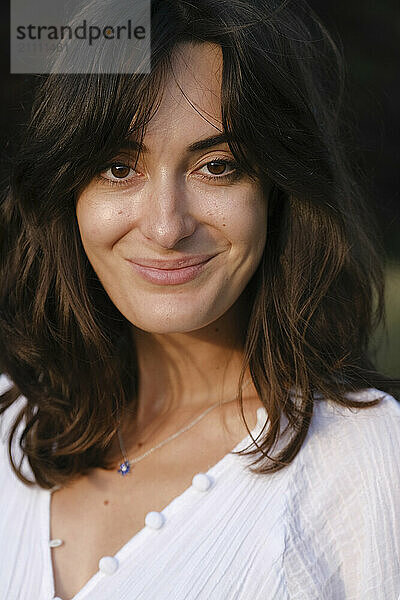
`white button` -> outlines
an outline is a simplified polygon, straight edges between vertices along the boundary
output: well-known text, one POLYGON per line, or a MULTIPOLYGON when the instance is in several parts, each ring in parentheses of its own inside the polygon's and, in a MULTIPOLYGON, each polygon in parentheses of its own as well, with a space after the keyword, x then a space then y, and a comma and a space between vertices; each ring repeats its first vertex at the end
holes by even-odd
POLYGON ((154 529, 158 529, 161 528, 164 523, 165 520, 163 514, 159 512, 153 511, 152 511, 148 513, 147 514, 145 518, 145 524, 149 527, 154 529))
POLYGON ((110 575, 117 571, 119 565, 118 561, 115 557, 111 556, 103 556, 99 561, 99 570, 104 573, 108 575, 110 575))
POLYGON ((210 476, 204 473, 198 473, 193 477, 192 481, 192 485, 197 489, 201 491, 205 491, 209 489, 212 483, 212 480, 210 476))
POLYGON ((63 544, 63 540, 59 539, 53 539, 49 541, 49 545, 51 548, 55 548, 61 546, 63 544))

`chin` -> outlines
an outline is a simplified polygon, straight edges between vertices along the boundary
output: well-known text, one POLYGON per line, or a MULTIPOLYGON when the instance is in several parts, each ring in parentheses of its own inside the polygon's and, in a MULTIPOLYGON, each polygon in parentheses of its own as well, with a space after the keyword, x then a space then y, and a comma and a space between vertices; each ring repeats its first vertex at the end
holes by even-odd
POLYGON ((132 324, 137 328, 150 333, 161 334, 186 333, 198 330, 209 324, 201 322, 195 319, 183 323, 181 319, 164 319, 163 321, 151 320, 145 320, 141 321, 135 320, 131 320, 132 324))
POLYGON ((198 309, 197 310, 185 311, 181 312, 177 311, 171 314, 171 311, 161 311, 157 312, 153 310, 150 314, 144 315, 133 315, 125 314, 126 318, 137 328, 150 333, 164 334, 181 333, 186 333, 198 330, 203 328, 217 320, 219 316, 215 311, 206 314, 198 309))
POLYGON ((227 289, 209 292, 205 289, 200 289, 190 293, 181 293, 177 290, 175 294, 161 298, 148 295, 140 297, 137 295, 133 298, 125 298, 124 305, 120 302, 117 306, 120 311, 131 324, 141 330, 157 334, 188 333, 204 328, 221 318, 229 309, 234 302, 233 296, 227 289))

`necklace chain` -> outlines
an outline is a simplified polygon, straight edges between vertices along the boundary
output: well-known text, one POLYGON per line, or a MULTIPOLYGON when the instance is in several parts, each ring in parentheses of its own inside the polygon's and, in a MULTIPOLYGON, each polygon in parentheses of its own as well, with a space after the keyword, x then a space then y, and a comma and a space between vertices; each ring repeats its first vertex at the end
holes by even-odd
MULTIPOLYGON (((140 456, 133 459, 129 460, 124 445, 121 431, 118 426, 117 433, 120 449, 124 460, 120 465, 118 471, 121 475, 125 475, 130 472, 132 464, 135 464, 157 449, 164 445, 192 427, 209 412, 217 406, 217 405, 232 402, 233 399, 220 403, 219 401, 208 408, 190 423, 164 440, 153 447, 140 456)), ((241 386, 243 391, 251 381, 251 377, 241 386)))

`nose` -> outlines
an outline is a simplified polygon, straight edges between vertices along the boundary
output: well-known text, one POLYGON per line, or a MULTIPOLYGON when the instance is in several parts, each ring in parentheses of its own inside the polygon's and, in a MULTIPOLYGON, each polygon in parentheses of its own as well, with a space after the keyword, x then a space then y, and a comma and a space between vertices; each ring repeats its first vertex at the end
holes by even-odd
POLYGON ((184 182, 177 176, 162 172, 146 184, 142 206, 142 213, 139 219, 139 226, 143 235, 157 245, 166 248, 173 248, 183 239, 193 234, 197 225, 197 220, 191 212, 190 205, 184 182))

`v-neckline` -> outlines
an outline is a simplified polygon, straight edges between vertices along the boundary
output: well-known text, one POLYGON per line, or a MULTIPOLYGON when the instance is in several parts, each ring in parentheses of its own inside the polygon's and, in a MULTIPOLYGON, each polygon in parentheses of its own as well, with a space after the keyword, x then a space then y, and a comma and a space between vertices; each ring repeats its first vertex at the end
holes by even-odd
MULTIPOLYGON (((55 581, 51 550, 49 545, 50 537, 51 509, 51 495, 53 490, 42 489, 41 494, 41 529, 43 533, 44 549, 44 577, 52 599, 66 600, 55 595, 55 581)), ((266 420, 267 410, 261 405, 257 410, 257 423, 247 436, 237 443, 235 447, 204 473, 214 479, 237 456, 232 453, 249 447, 253 448, 254 444, 252 438, 257 438, 266 420)), ((138 531, 113 555, 119 563, 123 562, 137 544, 155 532, 145 524, 142 529, 138 531)), ((187 498, 191 493, 196 496, 194 488, 191 483, 184 491, 173 499, 160 511, 167 520, 187 498)), ((74 596, 67 600, 83 600, 86 596, 97 584, 103 578, 107 576, 98 569, 74 596)), ((247 458, 238 456, 237 458, 247 458)))

